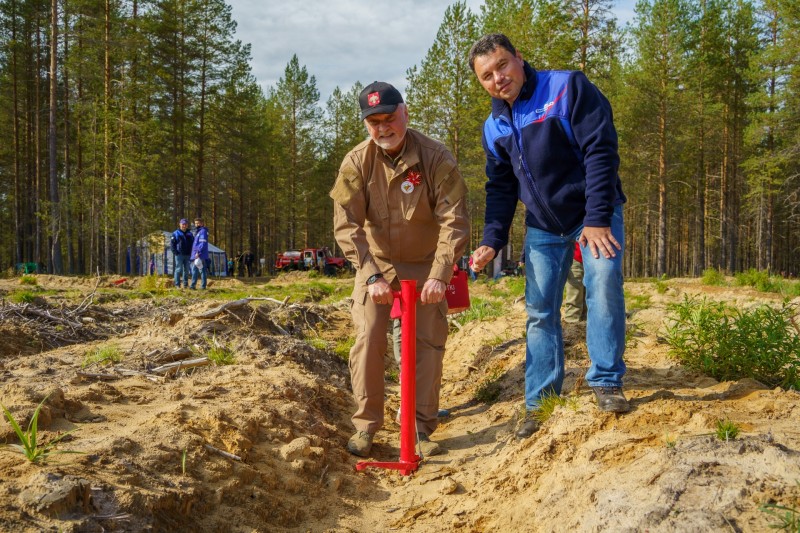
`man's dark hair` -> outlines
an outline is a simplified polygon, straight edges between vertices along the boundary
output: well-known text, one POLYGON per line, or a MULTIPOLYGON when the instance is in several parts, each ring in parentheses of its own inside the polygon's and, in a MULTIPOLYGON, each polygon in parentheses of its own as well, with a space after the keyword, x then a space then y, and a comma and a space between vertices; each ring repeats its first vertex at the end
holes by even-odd
POLYGON ((200 217, 196 217, 194 220, 195 223, 199 222, 202 223, 204 222, 202 218, 200 217))
POLYGON ((492 53, 499 47, 503 48, 509 51, 512 55, 516 55, 516 50, 507 36, 500 33, 494 33, 485 35, 475 42, 469 53, 469 65, 473 72, 475 72, 474 62, 476 57, 481 56, 488 55, 492 53))

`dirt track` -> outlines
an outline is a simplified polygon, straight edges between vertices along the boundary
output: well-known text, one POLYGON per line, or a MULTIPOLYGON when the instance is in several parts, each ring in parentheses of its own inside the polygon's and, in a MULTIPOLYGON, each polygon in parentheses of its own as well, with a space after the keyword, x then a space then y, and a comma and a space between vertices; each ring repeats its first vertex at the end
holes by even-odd
MULTIPOLYGON (((524 310, 509 297, 505 317, 466 324, 448 339, 441 404, 452 411, 433 436, 447 452, 427 460, 408 478, 383 469, 355 473, 355 459, 342 449, 352 430, 349 419, 352 409, 346 363, 311 337, 333 343, 351 334, 346 302, 323 305, 305 301, 287 305, 258 301, 210 320, 194 318, 224 302, 170 293, 150 301, 116 298, 132 288, 107 289, 80 342, 51 348, 60 342, 41 337, 33 322, 5 320, 0 326, 0 401, 25 423, 38 401, 51 394, 39 420, 44 439, 78 427, 59 447, 85 453, 59 456, 45 465, 33 465, 8 450, 0 450, 0 530, 17 531, 522 531, 765 531, 775 519, 758 509, 765 502, 800 507, 800 393, 768 389, 750 380, 723 383, 686 371, 669 358, 658 338, 667 303, 699 292, 743 306, 776 298, 749 290, 707 288, 691 280, 671 280, 666 294, 658 294, 653 283, 627 283, 628 294, 649 295, 649 304, 631 316, 639 331, 626 356, 629 368, 625 385, 634 409, 624 416, 598 413, 589 390, 579 385, 587 364, 580 326, 565 326, 568 356, 565 395, 576 397, 572 408, 559 408, 538 433, 523 442, 513 439, 521 408, 524 310), (201 350, 210 341, 234 348, 238 362, 229 366, 206 366, 154 381, 142 375, 110 380, 93 379, 77 375, 88 350, 112 342, 125 354, 120 367, 143 370, 155 355, 186 345, 201 350), (712 435, 717 419, 731 419, 743 428, 742 436, 722 443, 712 435), (488 405, 473 400, 476 389, 491 376, 498 377, 499 400, 488 405)), ((39 285, 49 290, 40 303, 47 306, 73 305, 93 290, 94 280, 40 276, 39 285)), ((373 458, 392 461, 398 458, 398 428, 393 415, 399 403, 397 384, 387 383, 387 425, 378 435, 373 458)), ((17 442, 9 424, 0 424, 0 439, 17 442)), ((19 289, 15 279, 0 281, 2 294, 19 289)), ((473 294, 489 293, 485 285, 475 285, 473 294)))

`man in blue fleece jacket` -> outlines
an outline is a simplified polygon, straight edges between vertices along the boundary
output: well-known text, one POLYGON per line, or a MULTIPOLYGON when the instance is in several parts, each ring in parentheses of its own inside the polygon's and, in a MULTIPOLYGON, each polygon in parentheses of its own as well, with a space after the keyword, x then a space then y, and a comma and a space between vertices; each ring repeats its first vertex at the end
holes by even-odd
POLYGON ((572 260, 574 242, 579 242, 584 260, 584 283, 587 293, 587 343, 591 364, 585 379, 594 392, 601 411, 624 412, 630 407, 623 393, 625 322, 622 269, 624 242, 622 205, 626 201, 618 174, 619 159, 611 106, 604 96, 580 71, 536 71, 526 62, 504 34, 488 34, 477 41, 470 50, 469 63, 485 90, 492 96, 492 113, 485 122, 482 141, 486 157, 486 203, 484 237, 472 257, 474 271, 479 271, 506 245, 518 199, 526 208, 525 266, 526 276, 527 343, 525 373, 526 417, 516 436, 526 439, 539 428, 533 415, 545 395, 560 394, 565 373, 560 311, 565 283, 572 260))

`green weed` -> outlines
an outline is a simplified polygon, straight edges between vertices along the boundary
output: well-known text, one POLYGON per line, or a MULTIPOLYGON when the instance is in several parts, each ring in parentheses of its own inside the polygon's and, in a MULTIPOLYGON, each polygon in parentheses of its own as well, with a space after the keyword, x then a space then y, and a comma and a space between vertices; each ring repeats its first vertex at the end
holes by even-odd
POLYGON ((577 397, 572 397, 564 398, 552 392, 544 395, 540 400, 539 407, 534 411, 533 415, 539 422, 543 423, 550 419, 557 407, 567 407, 577 412, 579 405, 577 397))
POLYGON ((710 268, 703 271, 701 280, 704 285, 717 286, 721 286, 726 285, 725 277, 723 273, 714 268, 710 268))
POLYGON ((793 311, 790 307, 773 308, 765 305, 749 309, 738 309, 722 303, 685 297, 683 302, 669 305, 665 338, 670 347, 670 353, 688 367, 704 373, 722 381, 751 378, 770 386, 800 389, 800 336, 794 328, 792 320, 793 311))
POLYGON ((494 300, 488 300, 475 297, 471 299, 471 307, 459 315, 461 324, 473 321, 481 321, 502 315, 506 306, 502 301, 494 300))
POLYGON ((355 342, 355 337, 350 336, 337 342, 333 351, 338 356, 345 361, 348 361, 351 348, 352 348, 355 342))
POLYGON ((12 293, 9 298, 12 302, 26 304, 34 303, 37 296, 34 292, 26 290, 21 291, 16 291, 12 293))
POLYGON ((715 434, 718 439, 725 441, 734 440, 740 433, 739 425, 727 419, 725 420, 717 420, 716 425, 715 434))
POLYGON ((478 386, 473 396, 473 399, 481 403, 486 403, 490 404, 496 402, 499 398, 503 388, 499 382, 503 374, 500 368, 494 368, 489 374, 478 386))
POLYGON ((183 451, 181 461, 181 467, 182 475, 186 476, 186 470, 187 454, 187 450, 186 447, 183 451))
POLYGON ((626 311, 629 313, 633 313, 640 310, 648 308, 651 304, 651 297, 649 294, 637 295, 633 295, 626 293, 625 295, 626 311))
MULTIPOLYGON (((770 515, 778 521, 769 525, 770 529, 776 529, 785 530, 789 532, 800 533, 800 509, 784 505, 768 503, 760 506, 759 509, 766 514, 770 515)), ((797 485, 800 486, 800 481, 797 485)))
POLYGON ((675 448, 675 447, 677 443, 677 437, 669 433, 665 433, 664 436, 664 442, 667 448, 675 448))
POLYGON ((49 397, 48 394, 37 407, 29 423, 27 430, 23 430, 11 413, 4 405, 0 404, 2 408, 6 418, 11 425, 20 440, 21 444, 11 444, 7 446, 22 454, 32 463, 45 462, 50 455, 70 453, 83 453, 69 450, 57 451, 53 450, 54 446, 62 439, 71 433, 77 430, 77 428, 61 435, 45 444, 41 444, 38 440, 38 418, 42 407, 49 397))
POLYGON ((235 363, 236 359, 234 351, 226 345, 219 345, 214 341, 210 343, 210 344, 205 356, 217 366, 231 365, 235 363))
POLYGON ((19 282, 20 284, 25 285, 37 286, 38 285, 38 281, 35 275, 27 275, 27 274, 21 276, 19 282))
POLYGON ((328 350, 328 342, 320 337, 315 336, 306 337, 306 342, 311 346, 319 350, 328 350))
POLYGON ((665 275, 653 281, 654 283, 658 294, 665 294, 669 287, 667 283, 667 279, 665 275))
POLYGON ((122 360, 122 354, 120 350, 116 345, 110 344, 98 347, 94 350, 87 353, 82 364, 82 368, 97 364, 108 364, 117 363, 122 360))

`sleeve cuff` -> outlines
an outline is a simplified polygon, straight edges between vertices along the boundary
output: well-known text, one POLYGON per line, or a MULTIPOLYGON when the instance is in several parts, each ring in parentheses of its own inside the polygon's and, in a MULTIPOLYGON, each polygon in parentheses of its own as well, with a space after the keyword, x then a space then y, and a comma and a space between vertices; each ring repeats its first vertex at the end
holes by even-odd
POLYGON ((432 267, 428 277, 431 279, 437 279, 442 281, 446 284, 450 282, 453 274, 453 265, 448 265, 434 264, 432 267))

